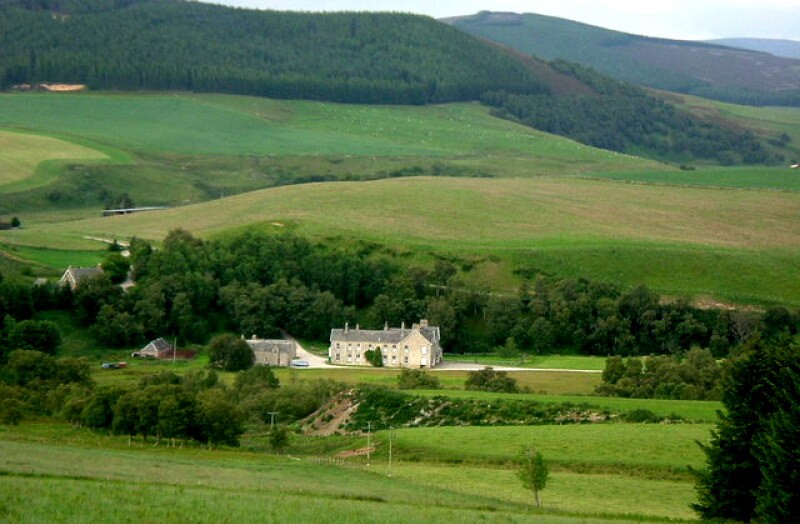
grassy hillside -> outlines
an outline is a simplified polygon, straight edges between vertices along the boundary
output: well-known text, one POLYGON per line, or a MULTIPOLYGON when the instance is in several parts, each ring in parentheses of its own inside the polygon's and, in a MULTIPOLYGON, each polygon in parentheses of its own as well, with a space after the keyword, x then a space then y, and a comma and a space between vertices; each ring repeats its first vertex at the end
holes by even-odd
POLYGON ((791 40, 753 38, 724 38, 709 41, 710 43, 751 50, 767 53, 777 56, 788 58, 800 59, 800 42, 791 40))
MULTIPOLYGON (((51 219, 63 220, 68 209, 92 209, 95 214, 108 196, 127 191, 138 205, 171 205, 201 201, 260 188, 316 180, 355 180, 426 174, 457 176, 527 176, 565 172, 572 174, 666 168, 654 162, 595 149, 489 116, 487 109, 474 103, 415 107, 362 106, 213 95, 6 95, 0 95, 0 127, 40 133, 103 149, 114 161, 100 165, 59 166, 61 171, 43 169, 49 177, 31 177, 13 187, 0 186, 7 196, 0 204, 0 212, 58 212, 51 219), (123 157, 120 147, 135 156, 135 163, 123 157), (35 190, 36 180, 50 182, 35 190)), ((40 148, 19 143, 17 155, 39 159, 40 148)))
MULTIPOLYGON (((35 224, 16 234, 16 243, 66 245, 86 234, 109 238, 141 237, 160 240, 171 228, 182 227, 202 236, 221 234, 233 228, 255 225, 275 231, 289 228, 321 238, 358 238, 389 245, 419 257, 429 253, 452 253, 479 262, 468 276, 493 288, 510 288, 515 285, 514 270, 540 271, 561 276, 583 276, 630 285, 643 282, 665 294, 705 294, 736 301, 800 303, 800 288, 793 276, 800 251, 800 227, 796 227, 800 209, 800 195, 792 192, 727 190, 620 183, 564 178, 541 177, 526 179, 479 179, 423 178, 384 180, 367 183, 312 184, 259 191, 193 206, 145 214, 67 222, 35 224)), ((0 240, 9 241, 8 233, 1 234, 0 240)))
POLYGON ((533 14, 523 14, 482 12, 476 15, 448 19, 449 23, 471 34, 489 39, 548 60, 560 58, 590 67, 615 78, 650 87, 699 95, 717 99, 759 105, 800 105, 800 62, 795 59, 779 57, 742 49, 735 49, 706 43, 658 39, 632 35, 557 18, 533 14))
POLYGON ((50 162, 56 160, 78 160, 83 162, 98 159, 109 159, 106 155, 99 151, 64 141, 42 136, 0 131, 0 148, 4 152, 0 157, 0 192, 11 192, 29 189, 38 185, 46 185, 58 176, 58 172, 50 162))

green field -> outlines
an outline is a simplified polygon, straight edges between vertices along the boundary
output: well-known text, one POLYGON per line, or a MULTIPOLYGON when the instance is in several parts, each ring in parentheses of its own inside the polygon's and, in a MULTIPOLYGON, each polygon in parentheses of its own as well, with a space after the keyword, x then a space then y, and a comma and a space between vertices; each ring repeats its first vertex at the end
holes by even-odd
POLYGON ((25 190, 48 184, 58 177, 58 167, 62 163, 56 161, 87 161, 108 159, 107 155, 102 152, 76 144, 44 136, 22 133, 15 133, 0 130, 0 193, 8 193, 25 190))
POLYGON ((552 462, 568 468, 588 468, 629 470, 639 468, 658 470, 688 471, 688 467, 701 468, 704 463, 704 456, 696 441, 705 442, 710 438, 711 425, 703 424, 611 424, 557 425, 513 427, 449 427, 397 429, 396 443, 398 454, 408 460, 460 463, 505 463, 514 461, 522 445, 531 443, 552 462))
POLYGON ((364 106, 300 101, 278 101, 261 98, 214 95, 144 95, 107 94, 55 95, 0 95, 0 126, 81 137, 134 152, 229 156, 256 155, 294 156, 299 155, 406 156, 487 155, 492 153, 535 156, 563 162, 558 166, 589 164, 593 171, 604 166, 657 167, 655 162, 596 149, 489 116, 488 109, 477 104, 455 104, 421 107, 364 106))
MULTIPOLYGON (((692 401, 657 399, 644 399, 594 396, 590 395, 575 395, 551 393, 547 394, 530 394, 526 393, 514 394, 445 389, 446 390, 416 390, 407 392, 412 395, 433 396, 442 395, 453 398, 463 398, 489 401, 497 399, 508 400, 534 401, 544 403, 571 403, 579 405, 586 404, 599 407, 600 409, 625 413, 635 410, 649 410, 658 416, 665 417, 676 415, 688 421, 712 423, 718 421, 717 412, 722 409, 722 403, 714 401, 692 401)), ((572 380, 575 374, 570 374, 563 377, 564 381, 572 380)), ((511 372, 511 376, 518 378, 523 374, 511 372)))
POLYGON ((485 355, 481 354, 471 355, 455 355, 448 355, 448 361, 454 361, 480 364, 488 366, 501 366, 543 369, 557 369, 601 371, 605 368, 605 357, 568 355, 522 355, 518 357, 503 357, 496 355, 485 355))
POLYGON ((776 167, 701 167, 691 171, 652 171, 637 173, 630 172, 616 173, 599 173, 597 178, 639 183, 702 187, 711 187, 731 189, 766 189, 784 191, 800 191, 800 173, 795 169, 790 169, 788 165, 776 167))
MULTIPOLYGON (((587 434, 587 426, 564 426, 541 432, 544 428, 440 428, 398 431, 392 466, 388 462, 385 431, 374 435, 377 448, 368 467, 363 456, 338 462, 343 465, 327 465, 327 458, 304 455, 273 456, 252 440, 253 450, 206 450, 195 447, 169 448, 135 441, 130 448, 125 437, 112 437, 56 423, 29 422, 15 428, 0 426, 0 515, 7 522, 187 522, 230 522, 407 522, 408 514, 423 522, 538 522, 571 524, 581 522, 622 522, 628 520, 694 519, 688 505, 695 499, 691 481, 670 470, 680 470, 696 454, 681 442, 691 438, 706 438, 707 426, 674 427, 629 425, 627 431, 617 431, 618 425, 601 425, 610 432, 587 434), (511 469, 501 464, 532 439, 546 454, 553 470, 550 483, 543 493, 544 509, 532 510, 529 492, 521 488, 511 469), (420 454, 438 453, 443 447, 452 448, 433 460, 420 462, 420 454), (455 452, 473 464, 449 465, 455 452), (627 438, 641 453, 633 453, 616 441, 627 438), (443 431, 455 439, 450 446, 442 445, 443 431), (574 469, 594 467, 598 471, 577 473, 574 469), (585 448, 592 442, 597 446, 596 452, 585 448)), ((302 437, 295 437, 293 450, 303 449, 302 437)))

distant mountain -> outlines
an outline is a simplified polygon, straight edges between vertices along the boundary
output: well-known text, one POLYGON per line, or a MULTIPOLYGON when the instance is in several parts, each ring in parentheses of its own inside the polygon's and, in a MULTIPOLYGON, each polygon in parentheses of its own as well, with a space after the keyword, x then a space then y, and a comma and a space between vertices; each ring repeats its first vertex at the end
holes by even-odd
POLYGON ((567 62, 547 62, 473 36, 424 16, 388 13, 307 13, 248 10, 181 0, 0 0, 0 88, 47 82, 85 84, 94 89, 145 90, 182 90, 370 104, 419 104, 479 100, 493 107, 495 114, 598 147, 680 161, 703 157, 726 163, 762 163, 778 161, 779 156, 755 136, 718 122, 699 120, 635 86, 624 84, 567 62))
POLYGON ((481 12, 475 15, 445 19, 444 21, 471 34, 500 43, 547 60, 562 59, 590 67, 615 78, 645 86, 726 101, 755 105, 800 105, 800 60, 773 56, 749 50, 738 49, 707 43, 651 38, 614 31, 563 19, 533 14, 481 12))
POLYGON ((706 41, 709 43, 750 50, 768 53, 780 57, 796 59, 800 59, 800 42, 792 40, 749 38, 727 38, 706 41))

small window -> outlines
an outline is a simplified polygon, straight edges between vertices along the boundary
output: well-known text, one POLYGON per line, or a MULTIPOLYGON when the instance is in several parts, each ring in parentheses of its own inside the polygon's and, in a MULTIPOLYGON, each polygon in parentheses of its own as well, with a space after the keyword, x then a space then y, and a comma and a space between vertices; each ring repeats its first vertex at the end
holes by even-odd
POLYGON ((425 353, 426 355, 428 350, 427 346, 422 346, 421 349, 421 354, 425 355, 425 353))

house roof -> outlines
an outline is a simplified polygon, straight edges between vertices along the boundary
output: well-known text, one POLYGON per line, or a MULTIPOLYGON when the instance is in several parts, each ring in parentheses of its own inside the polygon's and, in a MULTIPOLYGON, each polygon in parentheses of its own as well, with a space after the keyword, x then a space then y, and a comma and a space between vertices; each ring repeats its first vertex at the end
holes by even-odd
POLYGON ((277 350, 279 352, 290 352, 294 350, 294 342, 290 340, 276 339, 251 339, 246 341, 253 351, 266 351, 268 352, 277 350))
POLYGON ((158 351, 168 350, 172 349, 172 345, 163 338, 158 338, 151 341, 145 348, 152 346, 152 347, 158 351))
POLYGON ((77 267, 69 266, 64 275, 62 279, 67 277, 67 275, 71 275, 72 278, 76 283, 84 278, 91 277, 102 273, 102 269, 98 267, 77 267))
POLYGON ((428 326, 416 327, 410 328, 386 328, 382 330, 344 329, 332 329, 330 339, 331 341, 346 342, 359 342, 395 344, 399 343, 415 332, 419 333, 427 340, 432 343, 438 342, 439 327, 435 326, 428 326))

